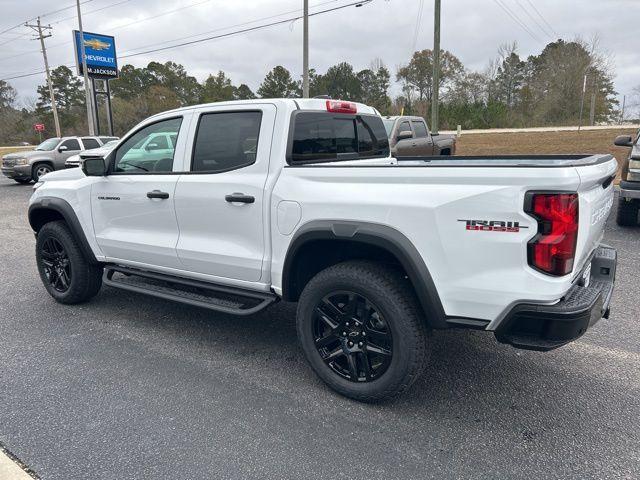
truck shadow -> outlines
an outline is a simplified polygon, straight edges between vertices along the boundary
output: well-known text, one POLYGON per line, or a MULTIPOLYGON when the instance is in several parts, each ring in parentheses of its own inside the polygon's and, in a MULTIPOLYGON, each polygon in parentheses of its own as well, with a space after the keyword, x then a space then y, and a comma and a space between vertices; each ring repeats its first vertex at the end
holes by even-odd
POLYGON ((522 417, 539 416, 551 421, 546 409, 559 412, 558 405, 581 403, 589 397, 594 384, 612 380, 604 378, 595 378, 582 368, 585 358, 574 358, 578 353, 561 349, 546 353, 522 351, 498 343, 492 333, 464 330, 437 331, 432 334, 430 362, 424 374, 409 391, 395 400, 381 404, 369 405, 357 403, 333 393, 313 374, 297 344, 295 324, 295 305, 282 302, 256 315, 245 317, 228 316, 131 293, 104 288, 91 307, 108 312, 121 311, 138 329, 163 331, 163 341, 180 344, 181 348, 199 348, 191 357, 215 355, 250 371, 261 371, 265 380, 264 388, 271 388, 274 384, 295 402, 324 395, 331 408, 345 408, 358 411, 413 412, 425 415, 444 414, 469 421, 500 423, 522 417))

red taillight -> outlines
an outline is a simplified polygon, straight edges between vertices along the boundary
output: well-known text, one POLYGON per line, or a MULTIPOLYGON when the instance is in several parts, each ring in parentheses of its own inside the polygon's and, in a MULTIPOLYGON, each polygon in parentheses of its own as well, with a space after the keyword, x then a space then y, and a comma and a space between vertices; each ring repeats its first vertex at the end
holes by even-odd
POLYGON ((328 112, 339 113, 357 114, 357 105, 353 102, 337 100, 326 100, 326 107, 328 112))
POLYGON ((557 276, 567 275, 572 271, 574 262, 578 231, 579 209, 579 202, 577 193, 528 193, 525 211, 538 220, 538 234, 528 243, 528 261, 531 266, 546 273, 557 276))

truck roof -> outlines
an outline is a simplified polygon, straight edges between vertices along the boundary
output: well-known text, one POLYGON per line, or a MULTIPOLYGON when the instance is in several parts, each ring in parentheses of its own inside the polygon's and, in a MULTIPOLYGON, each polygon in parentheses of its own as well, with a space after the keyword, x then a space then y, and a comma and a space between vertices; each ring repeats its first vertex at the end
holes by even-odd
POLYGON ((382 118, 389 120, 407 119, 410 120, 419 120, 426 121, 423 117, 411 115, 400 115, 402 116, 396 115, 398 116, 385 116, 382 118))
MULTIPOLYGON (((248 105, 270 103, 277 106, 286 107, 293 109, 327 111, 327 101, 348 101, 336 99, 316 98, 302 99, 304 98, 274 98, 268 99, 260 98, 262 99, 239 100, 208 103, 189 106, 162 112, 152 116, 151 118, 169 113, 176 113, 209 106, 227 106, 248 105)), ((366 114, 381 115, 375 108, 361 103, 349 102, 356 105, 357 112, 366 114)))

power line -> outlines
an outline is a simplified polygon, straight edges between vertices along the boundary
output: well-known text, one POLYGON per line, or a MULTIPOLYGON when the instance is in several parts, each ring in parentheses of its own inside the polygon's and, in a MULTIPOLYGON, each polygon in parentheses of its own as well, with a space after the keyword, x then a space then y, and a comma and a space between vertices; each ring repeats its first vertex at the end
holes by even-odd
MULTIPOLYGON (((124 53, 131 52, 145 48, 162 45, 178 41, 184 40, 222 31, 232 28, 240 27, 256 23, 262 21, 267 20, 302 11, 302 9, 293 10, 256 19, 207 31, 182 37, 175 38, 171 40, 163 41, 136 47, 125 51, 124 53)), ((335 3, 340 0, 328 0, 311 6, 313 9, 331 3, 335 3)))
MULTIPOLYGON (((212 1, 210 0, 205 0, 199 2, 164 12, 160 14, 145 18, 126 24, 114 27, 110 29, 112 31, 141 23, 145 21, 163 16, 212 1)), ((6 60, 22 56, 28 54, 38 53, 38 51, 28 51, 0 58, 0 61, 6 60)), ((94 10, 84 13, 85 16, 89 14, 94 13, 129 1, 131 0, 125 0, 120 2, 113 4, 94 10)), ((72 45, 73 41, 68 41, 55 44, 49 47, 49 50, 55 49, 63 46, 72 45)), ((74 15, 53 23, 57 24, 63 21, 77 18, 74 15)), ((331 0, 336 1, 338 0, 331 0)))
POLYGON ((495 3, 515 22, 526 32, 535 40, 542 43, 542 40, 529 29, 526 25, 507 5, 502 3, 502 0, 494 0, 495 3))
MULTIPOLYGON (((0 35, 4 34, 18 28, 22 27, 27 22, 35 20, 38 17, 32 17, 14 26, 4 30, 0 31, 0 35)), ((75 8, 77 6, 74 4, 63 8, 48 12, 44 14, 40 15, 41 18, 47 16, 52 15, 71 8, 75 8)), ((95 0, 85 0, 79 3, 83 4, 88 3, 95 0)))
MULTIPOLYGON (((96 9, 83 13, 86 15, 102 11, 122 4, 130 1, 132 0, 121 0, 121 1, 96 9)), ((72 16, 64 18, 51 23, 54 24, 59 24, 65 21, 70 20, 74 20, 78 17, 75 15, 72 16)))
POLYGON ((551 38, 553 38, 553 35, 549 34, 548 30, 546 29, 544 25, 540 23, 540 21, 531 14, 528 9, 525 8, 520 2, 520 0, 515 0, 516 3, 525 13, 533 22, 540 30, 543 34, 550 37, 551 38))
MULTIPOLYGON (((56 14, 57 13, 67 10, 72 9, 77 7, 78 6, 74 3, 65 7, 52 11, 40 15, 40 17, 44 17, 56 14)), ((95 0, 85 0, 80 2, 80 6, 81 5, 91 2, 95 0)))
POLYGON ((19 75, 8 77, 1 79, 0 80, 4 81, 9 80, 23 78, 41 74, 46 72, 43 70, 41 71, 35 72, 19 75))
POLYGON ((162 13, 148 17, 146 17, 136 21, 121 25, 118 25, 110 29, 112 31, 116 30, 141 23, 150 20, 154 19, 174 13, 180 11, 197 6, 210 2, 212 0, 205 0, 197 3, 191 4, 177 8, 173 10, 165 11, 162 13))
POLYGON ((537 8, 531 1, 532 0, 526 0, 527 2, 540 18, 549 28, 553 33, 556 37, 560 37, 560 36, 555 30, 552 25, 551 25, 537 8))
MULTIPOLYGON (((301 11, 301 9, 296 9, 265 17, 263 17, 250 21, 232 25, 182 37, 167 41, 139 46, 127 51, 132 51, 173 42, 183 40, 221 31, 262 21, 301 11)), ((153 19, 180 11, 209 2, 210 0, 205 0, 200 2, 188 5, 158 14, 140 19, 136 21, 114 27, 110 30, 112 31, 138 24, 153 19)), ((0 61, 2 61, 18 57, 28 54, 39 53, 39 51, 29 51, 0 58, 0 61)), ((72 45, 73 42, 69 41, 56 44, 50 46, 49 50, 55 49, 63 46, 72 45)), ((310 6, 315 8, 332 3, 335 3, 340 0, 329 0, 310 6)), ((86 15, 93 12, 87 12, 86 15)))
POLYGON ((417 16, 412 45, 411 56, 416 50, 417 42, 420 30, 422 14, 423 14, 424 4, 424 0, 420 0, 420 2, 417 16))
MULTIPOLYGON (((158 52, 190 45, 221 38, 237 35, 278 25, 292 22, 303 18, 302 14, 298 16, 265 24, 234 31, 214 36, 207 37, 202 39, 194 40, 177 44, 125 55, 122 55, 118 58, 127 58, 135 56, 158 52)), ((362 0, 332 8, 323 10, 309 14, 309 17, 331 12, 334 11, 352 6, 363 5, 371 2, 374 0, 362 0)))
POLYGON ((0 46, 10 43, 14 41, 24 39, 22 38, 27 37, 31 34, 27 33, 23 33, 16 37, 14 37, 4 42, 0 43, 0 46))
MULTIPOLYGON (((19 57, 26 55, 38 53, 40 52, 38 50, 34 50, 32 51, 21 52, 10 56, 0 58, 0 61, 6 60, 19 57)), ((52 48, 54 47, 50 47, 50 49, 52 48)))
MULTIPOLYGON (((158 51, 162 51, 185 46, 202 42, 241 34, 249 32, 291 22, 302 18, 302 14, 297 16, 265 24, 256 26, 206 38, 160 48, 121 56, 118 58, 126 58, 158 51)), ((361 0, 332 8, 318 11, 309 14, 310 17, 338 10, 352 6, 361 5, 361 6, 372 2, 374 0, 361 0)), ((43 73, 43 71, 29 73, 0 79, 1 80, 9 80, 17 78, 22 78, 37 75, 43 73)), ((331 3, 338 0, 330 0, 315 6, 331 3)), ((64 66, 72 67, 76 62, 69 62, 64 66)), ((255 20, 247 23, 254 23, 260 20, 255 20)), ((295 11, 301 11, 299 9, 295 11)), ((282 14, 275 16, 281 16, 282 14)))

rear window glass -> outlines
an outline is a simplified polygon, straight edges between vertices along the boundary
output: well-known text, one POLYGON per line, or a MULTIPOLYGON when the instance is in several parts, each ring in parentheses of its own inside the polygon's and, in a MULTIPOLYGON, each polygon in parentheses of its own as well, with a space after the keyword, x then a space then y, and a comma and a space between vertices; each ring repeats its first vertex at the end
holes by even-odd
POLYGON ((389 156, 389 145, 387 135, 381 118, 373 115, 337 115, 321 112, 300 112, 295 115, 289 159, 289 163, 307 163, 327 161, 346 160, 389 156))
POLYGON ((98 148, 100 147, 100 143, 95 139, 91 138, 82 138, 82 142, 84 146, 85 149, 93 149, 98 148))
POLYGON ((202 115, 198 126, 192 162, 192 171, 213 173, 222 172, 244 167, 256 163, 257 145, 262 115, 261 111, 243 111, 239 112, 211 113, 202 115))

